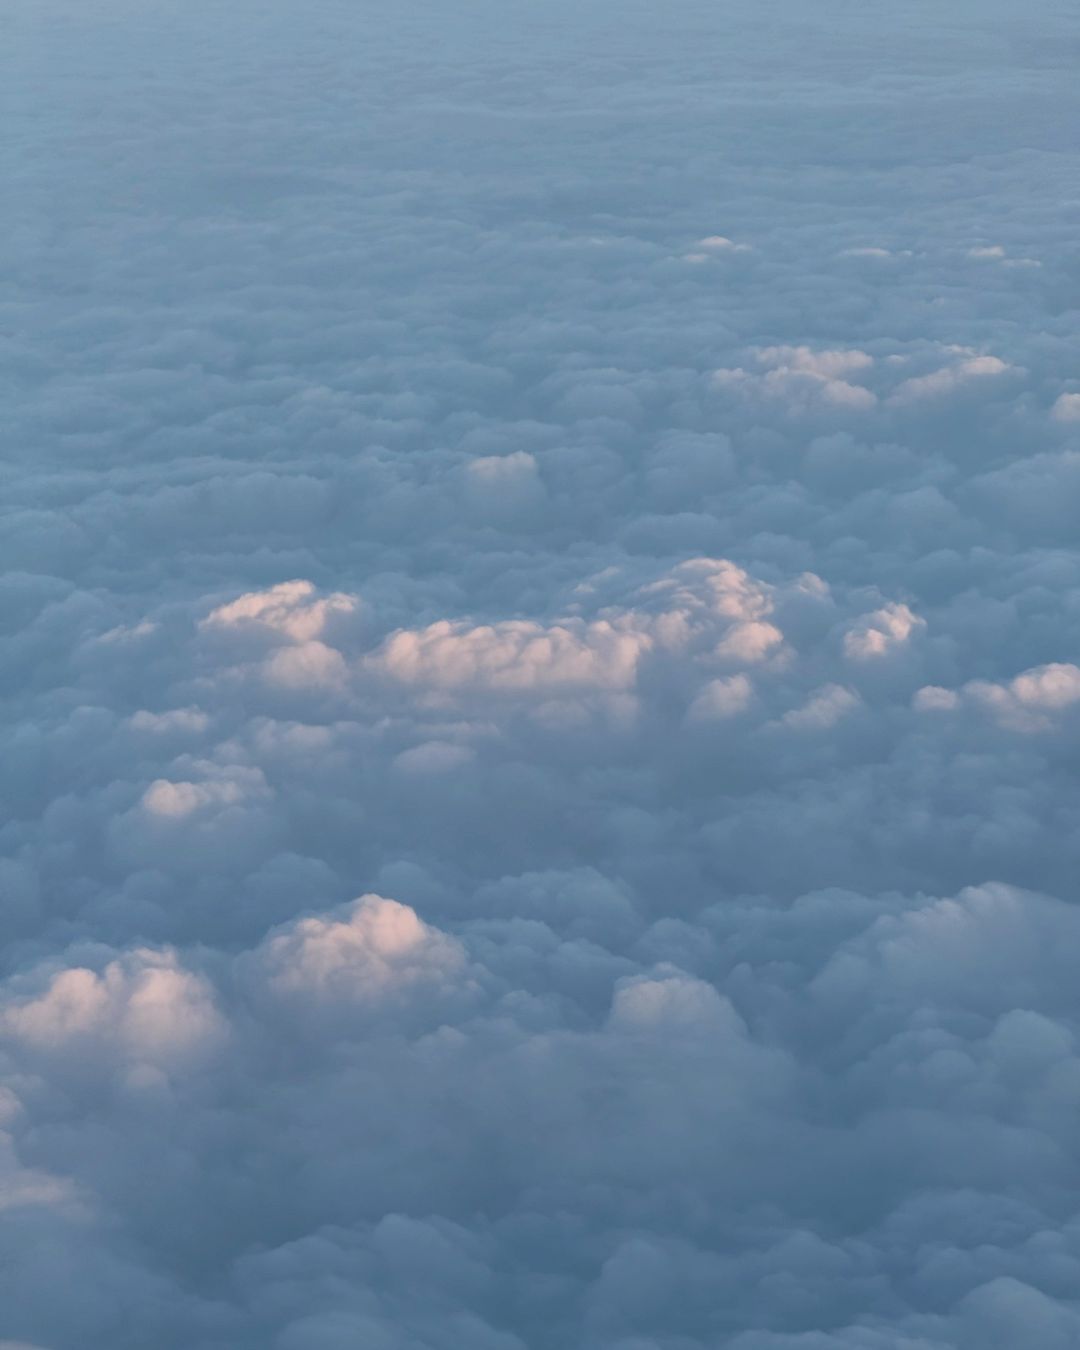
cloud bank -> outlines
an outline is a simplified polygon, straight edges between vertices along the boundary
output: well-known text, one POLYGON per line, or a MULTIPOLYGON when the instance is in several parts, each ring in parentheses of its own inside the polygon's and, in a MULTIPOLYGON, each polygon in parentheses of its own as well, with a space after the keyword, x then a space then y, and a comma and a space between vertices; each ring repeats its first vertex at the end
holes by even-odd
POLYGON ((1080 1341, 1080 1001, 1077 996, 1080 698, 1080 377, 1075 346, 1076 14, 1055 1, 1035 19, 1011 0, 892 7, 676 4, 357 6, 336 1, 149 8, 117 0, 16 4, 2 66, 11 106, 4 356, 8 379, 0 553, 0 1350, 1072 1350, 1080 1341))

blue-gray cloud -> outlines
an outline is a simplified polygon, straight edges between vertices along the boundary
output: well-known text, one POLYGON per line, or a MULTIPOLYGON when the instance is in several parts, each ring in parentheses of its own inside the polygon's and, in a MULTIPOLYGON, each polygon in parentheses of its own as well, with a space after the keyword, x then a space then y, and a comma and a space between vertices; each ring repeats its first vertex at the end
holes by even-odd
POLYGON ((620 3, 266 4, 145 8, 123 0, 39 0, 13 8, 1 71, 8 97, 0 698, 0 1350, 169 1350, 1070 1350, 1080 1342, 1075 953, 1080 721, 1080 368, 1076 356, 1077 16, 1056 0, 1034 17, 1012 0, 879 7, 620 3))

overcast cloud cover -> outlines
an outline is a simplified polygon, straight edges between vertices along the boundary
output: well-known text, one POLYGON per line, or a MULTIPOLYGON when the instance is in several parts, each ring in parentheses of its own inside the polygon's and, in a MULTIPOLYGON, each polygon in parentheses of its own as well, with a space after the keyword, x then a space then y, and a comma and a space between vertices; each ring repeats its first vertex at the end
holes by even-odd
POLYGON ((20 1350, 1074 1350, 1080 1343, 1080 907, 1080 554, 1079 15, 1066 0, 668 0, 9 0, 2 16, 5 418, 0 541, 0 1347, 20 1350))

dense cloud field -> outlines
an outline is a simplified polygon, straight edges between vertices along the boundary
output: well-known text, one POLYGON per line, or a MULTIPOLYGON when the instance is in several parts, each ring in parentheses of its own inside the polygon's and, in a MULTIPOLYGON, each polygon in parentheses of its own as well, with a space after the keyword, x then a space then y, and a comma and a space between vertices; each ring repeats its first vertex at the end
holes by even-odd
POLYGON ((1066 0, 820 0, 232 0, 9 0, 2 22, 4 443, 0 461, 0 1350, 1074 1350, 1080 1343, 1080 791, 1080 79, 1080 13, 1066 0))

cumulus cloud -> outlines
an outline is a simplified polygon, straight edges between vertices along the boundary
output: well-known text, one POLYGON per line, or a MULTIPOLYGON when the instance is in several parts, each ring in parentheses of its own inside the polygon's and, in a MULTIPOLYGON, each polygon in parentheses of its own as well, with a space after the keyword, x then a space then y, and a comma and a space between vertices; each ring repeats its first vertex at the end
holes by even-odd
POLYGON ((913 377, 903 381, 896 387, 891 396, 893 400, 901 403, 947 395, 972 381, 997 377, 1010 372, 1010 366, 998 357, 991 355, 972 355, 925 375, 913 377))
POLYGON ((524 692, 537 688, 570 689, 585 688, 626 689, 634 684, 638 660, 651 641, 648 634, 602 620, 588 625, 576 620, 545 626, 533 621, 506 620, 494 625, 472 626, 441 620, 417 632, 402 631, 392 635, 373 659, 374 667, 405 683, 447 688, 463 687, 524 692))
POLYGON ((1067 1350, 1080 1343, 1078 914, 1080 691, 1075 227, 1068 192, 1080 98, 1065 12, 1031 17, 1002 0, 939 15, 927 6, 763 6, 487 5, 371 14, 341 3, 154 6, 35 0, 9 32, 3 527, 0 531, 0 1330, 0 1350, 1067 1350))
MULTIPOLYGON (((703 557, 687 560, 651 581, 624 590, 620 601, 598 607, 595 618, 573 615, 547 623, 534 619, 506 619, 485 625, 443 618, 419 630, 397 630, 360 663, 362 672, 422 691, 477 697, 487 695, 531 699, 540 694, 620 694, 639 688, 650 669, 679 658, 690 673, 700 666, 754 666, 778 654, 785 640, 781 629, 766 618, 777 606, 777 591, 728 560, 703 557)), ((596 593, 587 582, 575 589, 580 597, 596 593)), ((809 585, 802 577, 787 588, 794 591, 809 585)))
POLYGON ((426 926, 409 906, 371 894, 360 899, 340 921, 322 917, 300 920, 285 932, 269 938, 260 957, 271 989, 282 994, 308 996, 317 1000, 344 1000, 365 1003, 401 994, 414 985, 451 978, 463 965, 460 947, 450 939, 426 926))
POLYGON ((63 969, 51 977, 41 993, 20 998, 17 993, 2 1014, 2 1030, 14 1046, 33 1055, 76 1051, 81 1055, 120 1053, 142 1063, 167 1067, 187 1061, 220 1039, 225 1027, 214 1006, 213 994, 205 981, 180 967, 175 952, 137 949, 107 964, 101 972, 79 966, 63 969))
POLYGON ((206 775, 195 781, 160 778, 153 781, 142 794, 140 804, 144 812, 153 817, 168 819, 182 819, 204 808, 213 809, 241 803, 250 798, 265 796, 269 790, 260 769, 235 766, 223 768, 211 763, 194 761, 188 766, 206 775))
POLYGON ((355 597, 337 593, 321 598, 315 598, 315 584, 306 579, 280 583, 262 592, 250 592, 212 610, 202 622, 203 628, 242 629, 248 626, 262 627, 283 635, 301 645, 311 642, 322 634, 330 617, 336 614, 352 612, 356 605, 355 597))
POLYGON ((785 713, 782 720, 789 727, 813 729, 826 729, 832 726, 859 704, 859 697, 853 690, 837 684, 831 684, 814 691, 806 703, 785 713))
POLYGON ((720 388, 747 389, 767 398, 781 400, 797 410, 817 402, 853 410, 872 408, 877 401, 876 393, 845 377, 865 372, 873 366, 873 357, 861 350, 814 350, 806 346, 777 346, 758 350, 754 355, 762 373, 739 368, 718 370, 713 375, 714 384, 720 388))
POLYGON ((858 624, 845 635, 844 642, 845 653, 851 658, 857 660, 872 660, 907 642, 918 628, 925 626, 924 622, 916 616, 906 604, 891 603, 861 619, 858 624))
POLYGON ((751 246, 744 243, 738 243, 724 235, 710 235, 698 240, 690 252, 684 254, 684 260, 693 263, 703 263, 718 255, 745 253, 751 251, 751 246))
POLYGON ((1080 668, 1070 663, 1056 662, 1028 670, 1004 682, 981 680, 970 681, 958 691, 940 690, 929 687, 918 692, 919 704, 926 708, 952 708, 965 701, 985 710, 1005 726, 1019 731, 1042 731, 1054 726, 1054 717, 1080 702, 1080 668))
POLYGON ((724 678, 709 681, 695 698, 689 710, 689 717, 703 719, 730 717, 745 710, 753 698, 753 686, 745 674, 738 674, 724 678))

